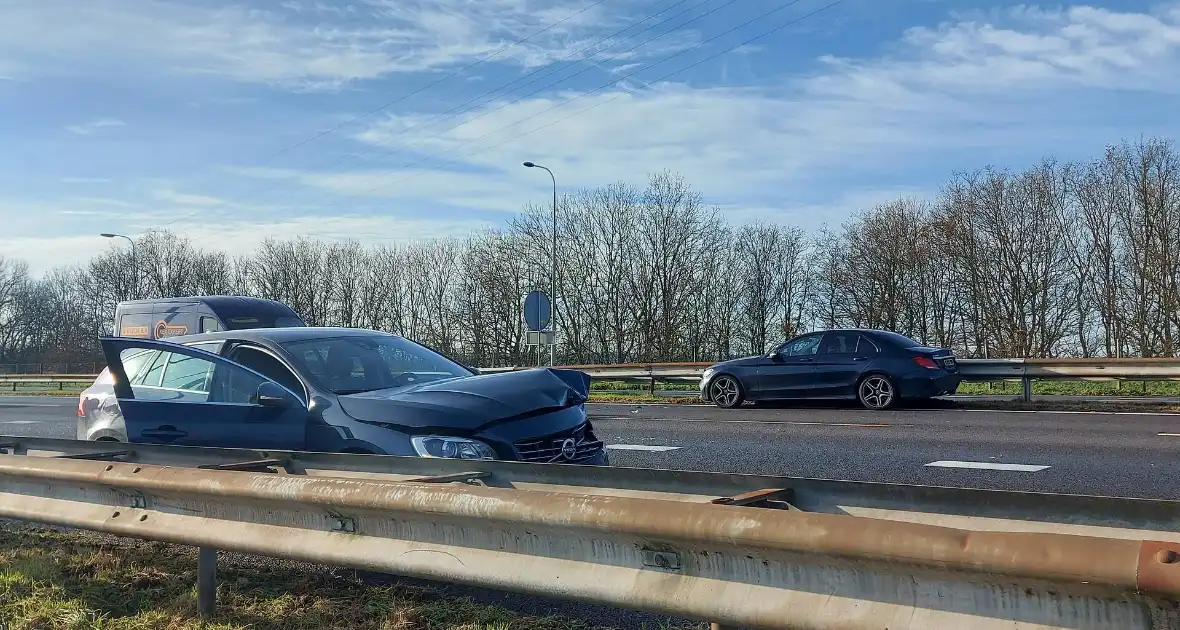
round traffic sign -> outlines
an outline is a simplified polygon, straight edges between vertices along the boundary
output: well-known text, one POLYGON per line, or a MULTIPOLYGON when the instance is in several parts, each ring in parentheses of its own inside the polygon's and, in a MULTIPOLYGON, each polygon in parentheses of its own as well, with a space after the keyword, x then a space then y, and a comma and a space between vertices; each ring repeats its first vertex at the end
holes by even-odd
POLYGON ((525 323, 529 330, 536 331, 544 330, 549 324, 551 320, 551 304, 549 296, 544 291, 538 290, 533 290, 525 296, 524 313, 525 323))

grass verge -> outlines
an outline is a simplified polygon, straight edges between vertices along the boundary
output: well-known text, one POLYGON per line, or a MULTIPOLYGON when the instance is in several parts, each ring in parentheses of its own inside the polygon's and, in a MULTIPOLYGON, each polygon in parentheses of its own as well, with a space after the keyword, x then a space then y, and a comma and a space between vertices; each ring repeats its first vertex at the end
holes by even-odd
POLYGON ((223 562, 219 566, 218 607, 216 615, 207 621, 197 618, 195 588, 197 561, 195 549, 169 544, 115 539, 84 532, 47 530, 7 525, 0 526, 0 626, 8 630, 320 630, 328 628, 370 630, 589 630, 594 627, 568 618, 522 616, 497 607, 477 604, 466 598, 446 598, 431 589, 413 586, 372 586, 347 571, 318 571, 223 562))

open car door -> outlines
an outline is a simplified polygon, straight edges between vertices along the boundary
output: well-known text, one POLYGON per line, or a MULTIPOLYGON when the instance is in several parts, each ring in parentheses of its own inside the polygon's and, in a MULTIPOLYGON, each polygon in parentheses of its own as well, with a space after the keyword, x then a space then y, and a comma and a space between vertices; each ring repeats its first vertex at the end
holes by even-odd
POLYGON ((163 341, 127 338, 102 338, 102 349, 114 381, 114 391, 130 442, 214 447, 305 450, 308 409, 298 395, 255 371, 204 350, 163 341))

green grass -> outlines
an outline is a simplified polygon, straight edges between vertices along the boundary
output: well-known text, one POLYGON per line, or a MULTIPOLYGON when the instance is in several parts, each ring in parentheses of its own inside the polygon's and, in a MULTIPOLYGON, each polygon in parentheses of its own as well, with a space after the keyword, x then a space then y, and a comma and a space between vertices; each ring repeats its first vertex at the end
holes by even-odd
MULTIPOLYGON (((1147 396, 1180 397, 1180 382, 1170 381, 1034 381, 1032 385, 1033 395, 1092 396, 1147 396)), ((968 395, 1018 395, 1022 392, 1020 382, 1004 382, 992 383, 962 383, 957 392, 968 395)))
POLYGON ((5 528, 0 529, 0 627, 10 630, 319 630, 327 628, 374 630, 589 630, 593 627, 568 618, 524 616, 497 607, 478 604, 467 598, 447 598, 428 588, 404 586, 370 586, 348 571, 333 572, 277 568, 246 562, 219 565, 217 614, 205 621, 196 612, 196 554, 194 549, 167 544, 114 539, 84 533, 5 528))

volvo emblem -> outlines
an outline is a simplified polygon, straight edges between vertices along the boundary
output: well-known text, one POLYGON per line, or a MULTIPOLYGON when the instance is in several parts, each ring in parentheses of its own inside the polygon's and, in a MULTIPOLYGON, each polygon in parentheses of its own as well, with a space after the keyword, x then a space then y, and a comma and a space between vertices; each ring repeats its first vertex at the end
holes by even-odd
POLYGON ((577 451, 577 444, 573 438, 566 438, 561 444, 561 456, 565 458, 567 461, 571 461, 576 457, 577 451))

